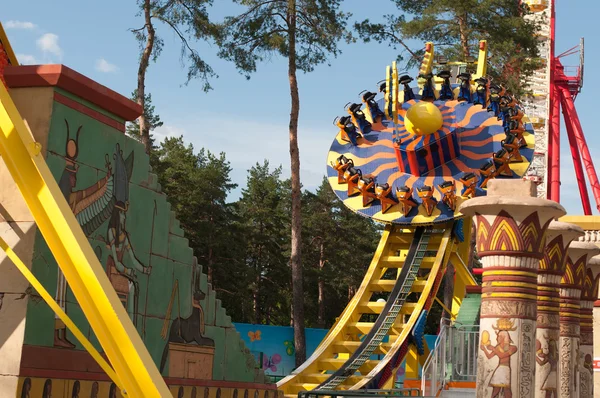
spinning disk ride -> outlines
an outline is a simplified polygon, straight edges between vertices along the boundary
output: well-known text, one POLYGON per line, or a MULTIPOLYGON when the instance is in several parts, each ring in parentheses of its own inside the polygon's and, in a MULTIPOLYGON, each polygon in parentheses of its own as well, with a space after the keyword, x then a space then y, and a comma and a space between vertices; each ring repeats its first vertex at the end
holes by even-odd
POLYGON ((386 224, 385 231, 360 288, 312 356, 301 366, 277 384, 289 397, 305 390, 343 390, 392 388, 398 366, 406 359, 406 379, 418 379, 418 364, 426 359, 428 351, 424 338, 425 321, 436 296, 448 264, 453 263, 456 275, 452 308, 443 308, 456 317, 467 286, 476 284, 466 266, 468 259, 470 227, 456 210, 461 201, 486 194, 487 184, 492 178, 524 178, 533 157, 534 130, 518 104, 503 87, 486 77, 487 42, 481 41, 478 60, 472 60, 471 64, 446 62, 435 65, 433 44, 428 42, 418 78, 419 88, 411 88, 412 77, 398 75, 395 63, 387 69, 386 78, 379 88, 384 97, 376 101, 376 93, 361 92, 362 103, 347 105, 348 115, 334 120, 339 130, 329 150, 327 172, 330 183, 337 196, 354 212, 386 224), (451 73, 447 66, 459 66, 458 83, 450 84, 451 73), (477 65, 477 72, 471 76, 464 67, 477 65), (434 65, 439 71, 434 76, 434 65))

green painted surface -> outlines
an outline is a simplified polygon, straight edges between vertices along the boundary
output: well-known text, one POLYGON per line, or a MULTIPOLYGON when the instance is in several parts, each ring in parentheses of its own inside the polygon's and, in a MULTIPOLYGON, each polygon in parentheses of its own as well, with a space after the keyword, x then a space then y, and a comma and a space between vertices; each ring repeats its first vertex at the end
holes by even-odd
MULTIPOLYGON (((249 382, 264 382, 264 376, 233 326, 197 262, 164 194, 162 194, 156 176, 149 173, 149 162, 142 145, 117 130, 55 101, 49 131, 47 162, 76 215, 91 245, 110 278, 113 286, 122 299, 153 359, 159 367, 164 356, 163 376, 171 376, 171 352, 165 349, 170 341, 214 351, 212 379, 249 382), (78 150, 75 160, 76 172, 66 171, 68 165, 67 142, 70 136, 78 150), (77 200, 69 192, 88 190, 77 200), (128 165, 126 160, 133 155, 133 162, 128 165), (181 328, 172 325, 181 323, 181 328)), ((60 289, 65 285, 59 275, 58 268, 42 236, 38 234, 35 241, 32 269, 35 275, 65 309, 67 313, 96 347, 100 347, 81 309, 69 288, 60 289)), ((33 346, 56 347, 72 343, 77 351, 83 349, 70 332, 66 331, 60 323, 55 324, 55 316, 45 303, 37 299, 34 292, 28 305, 25 344, 33 346)), ((90 105, 65 92, 60 92, 85 105, 90 105)), ((103 110, 92 107, 105 115, 119 119, 103 110)))
POLYGON ((479 325, 479 319, 481 303, 481 294, 468 294, 466 298, 463 301, 458 314, 456 321, 457 324, 468 326, 475 325, 479 325))

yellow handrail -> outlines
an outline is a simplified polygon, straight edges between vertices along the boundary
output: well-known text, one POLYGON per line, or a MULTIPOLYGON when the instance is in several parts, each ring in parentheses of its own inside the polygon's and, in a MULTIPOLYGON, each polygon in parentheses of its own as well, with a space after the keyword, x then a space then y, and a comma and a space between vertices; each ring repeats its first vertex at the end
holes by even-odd
POLYGON ((0 248, 4 250, 10 260, 14 263, 17 268, 36 291, 48 305, 59 317, 65 324, 68 329, 72 332, 74 336, 84 347, 96 361, 114 383, 122 390, 124 389, 118 377, 110 365, 93 346, 74 323, 52 297, 44 287, 1 236, 0 239, 0 248))

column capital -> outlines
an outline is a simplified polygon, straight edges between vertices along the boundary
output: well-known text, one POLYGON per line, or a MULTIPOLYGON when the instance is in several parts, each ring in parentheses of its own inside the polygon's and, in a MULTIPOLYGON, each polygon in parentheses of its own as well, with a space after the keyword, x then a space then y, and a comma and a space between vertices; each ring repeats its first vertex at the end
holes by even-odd
POLYGON ((600 248, 591 243, 576 241, 571 243, 567 251, 568 258, 567 259, 566 269, 562 279, 561 284, 565 287, 581 290, 586 276, 587 260, 588 258, 600 253, 600 248))
POLYGON ((565 214, 565 209, 558 203, 544 199, 527 197, 487 196, 474 198, 462 203, 459 210, 463 215, 475 217, 477 240, 477 250, 480 257, 497 255, 542 258, 545 241, 545 232, 551 220, 565 214))
POLYGON ((540 261, 539 270, 539 274, 550 274, 563 276, 567 259, 567 250, 572 241, 586 234, 582 228, 575 224, 556 221, 551 221, 546 232, 546 240, 544 253, 540 261))

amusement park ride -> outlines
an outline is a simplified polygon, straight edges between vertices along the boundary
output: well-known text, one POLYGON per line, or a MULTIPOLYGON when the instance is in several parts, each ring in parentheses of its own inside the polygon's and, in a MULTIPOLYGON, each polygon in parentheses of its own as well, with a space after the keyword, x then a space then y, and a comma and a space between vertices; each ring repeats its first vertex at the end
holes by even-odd
MULTIPOLYGON (((353 211, 387 225, 359 290, 311 357, 277 385, 289 398, 308 390, 349 390, 393 388, 396 371, 406 359, 406 378, 415 378, 430 353, 423 336, 426 317, 436 299, 440 284, 450 263, 456 271, 453 304, 444 310, 456 318, 468 286, 478 285, 466 265, 469 261, 471 222, 457 211, 462 202, 484 195, 491 179, 532 179, 538 186, 538 196, 559 201, 560 110, 562 106, 585 214, 592 214, 582 169, 586 169, 596 201, 600 206, 600 187, 573 103, 583 84, 583 42, 580 48, 581 63, 572 77, 560 58, 575 53, 575 48, 555 57, 554 53, 554 1, 530 0, 533 17, 545 22, 539 34, 542 64, 528 87, 534 94, 520 103, 497 82, 487 77, 488 42, 480 41, 478 59, 469 64, 452 62, 436 57, 433 43, 428 43, 418 76, 399 75, 395 62, 388 70, 377 92, 362 91, 359 102, 347 105, 346 114, 334 121, 339 130, 329 150, 327 170, 329 181, 336 195, 353 211), (460 74, 453 76, 449 66, 460 65, 460 74)), ((4 86, 0 84, 0 152, 87 317, 108 358, 110 365, 89 345, 90 351, 120 388, 132 397, 163 397, 171 395, 110 284, 102 268, 60 192, 35 143, 4 86)), ((0 37, 12 65, 18 64, 2 31, 0 37)), ((17 265, 21 262, 2 240, 0 245, 17 265)), ((20 267, 28 279, 37 288, 35 277, 20 267)), ((42 293, 52 307, 60 311, 50 296, 42 293)), ((65 323, 72 325, 63 312, 65 323)))

